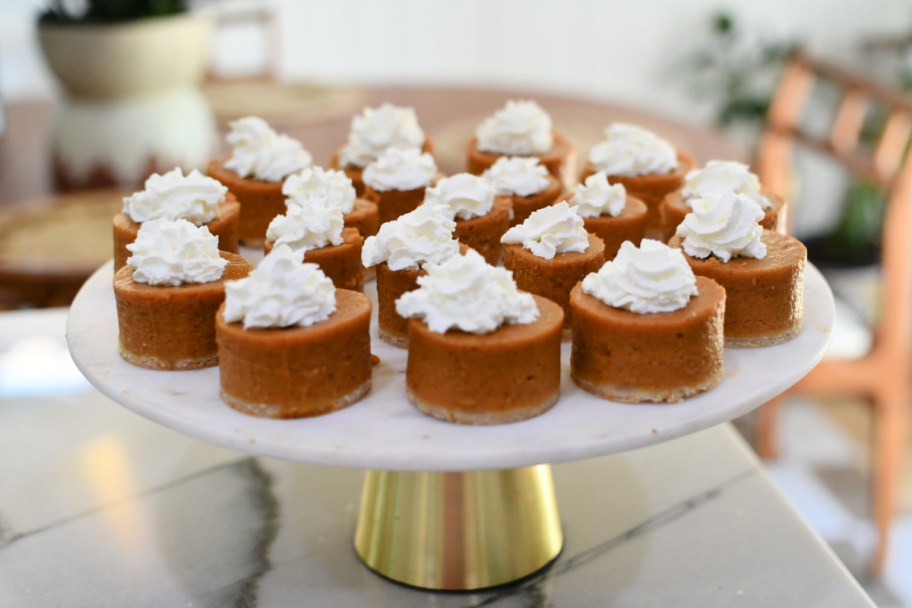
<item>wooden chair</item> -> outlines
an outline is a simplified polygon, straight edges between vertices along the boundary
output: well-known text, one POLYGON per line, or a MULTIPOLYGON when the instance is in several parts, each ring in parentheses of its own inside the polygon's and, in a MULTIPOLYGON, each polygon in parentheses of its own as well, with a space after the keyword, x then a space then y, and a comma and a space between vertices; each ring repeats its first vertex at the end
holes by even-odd
MULTIPOLYGON (((868 400, 872 405, 874 441, 872 459, 872 504, 878 539, 872 564, 873 574, 881 575, 887 554, 889 533, 898 499, 906 417, 909 402, 910 346, 910 320, 912 316, 912 267, 909 260, 912 247, 912 154, 907 154, 912 132, 912 100, 900 91, 796 53, 791 59, 775 93, 758 150, 757 169, 764 188, 793 201, 792 153, 800 146, 831 157, 850 174, 880 188, 888 200, 882 236, 882 305, 867 354, 855 359, 825 358, 816 368, 785 394, 852 395, 868 400), (839 96, 838 108, 826 134, 817 135, 800 126, 811 94, 818 82, 836 90, 839 96), (875 105, 887 112, 883 129, 873 146, 858 145, 867 110, 875 105)), ((782 397, 763 406, 758 413, 757 448, 762 458, 775 457, 774 432, 782 397)))

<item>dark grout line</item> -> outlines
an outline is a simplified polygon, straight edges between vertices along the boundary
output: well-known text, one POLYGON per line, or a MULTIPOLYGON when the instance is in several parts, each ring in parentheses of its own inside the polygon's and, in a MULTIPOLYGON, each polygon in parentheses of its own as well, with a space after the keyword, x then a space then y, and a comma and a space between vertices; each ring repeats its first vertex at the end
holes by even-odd
POLYGON ((534 592, 549 580, 587 564, 638 537, 668 525, 721 496, 728 488, 758 473, 758 469, 749 469, 700 494, 694 496, 676 504, 616 536, 566 559, 562 558, 543 574, 515 587, 509 588, 495 594, 478 603, 469 605, 465 608, 481 608, 518 595, 522 593, 534 592))

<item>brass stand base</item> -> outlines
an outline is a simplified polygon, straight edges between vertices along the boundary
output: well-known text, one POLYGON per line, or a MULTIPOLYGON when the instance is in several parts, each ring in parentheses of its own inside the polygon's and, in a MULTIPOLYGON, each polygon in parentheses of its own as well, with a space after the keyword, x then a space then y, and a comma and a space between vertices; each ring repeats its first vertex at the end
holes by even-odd
POLYGON ((474 590, 505 584, 525 577, 546 566, 559 555, 563 542, 550 468, 547 464, 517 469, 444 473, 367 471, 365 478, 355 540, 355 550, 368 567, 385 577, 407 585, 434 590, 474 590))

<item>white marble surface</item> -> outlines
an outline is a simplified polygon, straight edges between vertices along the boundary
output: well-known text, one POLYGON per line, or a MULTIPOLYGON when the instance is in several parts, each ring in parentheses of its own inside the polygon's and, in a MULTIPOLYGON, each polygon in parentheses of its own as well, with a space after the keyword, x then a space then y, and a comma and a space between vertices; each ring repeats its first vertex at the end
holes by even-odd
MULTIPOLYGON (((655 446, 553 467, 566 546, 553 567, 524 583, 485 593, 433 594, 397 586, 373 574, 359 562, 351 545, 362 472, 251 456, 198 441, 146 420, 87 387, 62 394, 37 385, 29 396, 0 396, 0 605, 5 608, 223 606, 448 607, 756 606, 847 607, 873 605, 839 562, 787 504, 727 424, 655 446)), ((47 338, 62 352, 65 311, 0 314, 0 376, 13 363, 5 355, 16 350, 22 339, 47 338)), ((56 357, 44 357, 46 376, 68 373, 56 357)))
MULTIPOLYGON (((228 447, 264 455, 322 464, 397 470, 462 470, 517 467, 544 462, 561 462, 638 448, 704 429, 746 413, 794 383, 818 362, 829 339, 833 318, 833 301, 828 286, 814 267, 808 267, 805 294, 805 326, 800 335, 789 343, 761 349, 725 349, 725 378, 717 388, 675 405, 626 405, 595 398, 576 386, 569 378, 569 345, 564 346, 561 397, 556 407, 539 417, 518 423, 488 427, 469 427, 442 422, 423 415, 406 400, 404 382, 406 353, 377 339, 375 318, 372 349, 382 362, 374 368, 372 392, 364 399, 342 411, 318 418, 280 421, 250 417, 230 409, 220 400, 217 368, 187 372, 166 372, 141 369, 123 361, 118 353, 115 304, 109 263, 91 277, 73 303, 67 332, 70 348, 78 366, 103 393, 146 417, 180 431, 228 447)), ((368 283, 366 291, 370 294, 374 283, 368 283)))

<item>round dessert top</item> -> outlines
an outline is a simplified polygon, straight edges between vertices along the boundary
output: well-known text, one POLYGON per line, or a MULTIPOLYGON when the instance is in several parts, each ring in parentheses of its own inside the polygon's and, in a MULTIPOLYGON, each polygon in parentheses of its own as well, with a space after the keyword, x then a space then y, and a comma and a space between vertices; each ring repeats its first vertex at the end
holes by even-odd
POLYGON ((500 196, 530 196, 544 191, 549 185, 547 168, 535 157, 529 158, 504 156, 500 158, 482 175, 493 184, 496 194, 500 196))
POLYGON ((409 268, 417 269, 428 263, 439 263, 459 252, 459 242, 452 236, 456 224, 439 205, 422 204, 412 211, 382 225, 377 235, 369 237, 365 240, 362 251, 362 263, 366 268, 385 262, 392 271, 409 268))
POLYGON ((241 324, 227 321, 223 313, 227 304, 223 302, 216 314, 217 322, 220 326, 220 331, 235 333, 234 339, 246 339, 262 344, 268 344, 271 349, 281 350, 283 344, 298 344, 304 335, 314 343, 322 343, 326 341, 338 341, 339 335, 354 326, 362 326, 370 322, 371 304, 369 298, 362 293, 345 289, 335 289, 335 311, 325 319, 307 326, 295 325, 284 327, 279 331, 267 327, 261 328, 257 327, 245 328, 241 324))
POLYGON ((577 214, 584 218, 606 215, 617 218, 624 210, 626 203, 626 189, 623 184, 610 184, 606 173, 599 171, 587 177, 584 183, 578 184, 575 191, 570 200, 571 204, 575 206, 577 214))
POLYGON ((706 258, 713 254, 725 263, 733 257, 763 258, 766 254, 766 247, 761 240, 763 229, 759 222, 763 219, 764 213, 760 206, 745 194, 737 194, 730 190, 715 190, 693 199, 691 203, 692 210, 677 227, 676 233, 681 239, 682 247, 688 255, 698 258, 706 258))
POLYGON ((299 172, 288 176, 283 183, 282 192, 286 197, 286 206, 299 205, 312 201, 317 201, 322 206, 339 208, 344 215, 352 212, 356 195, 356 191, 351 180, 343 171, 333 170, 327 170, 320 167, 307 167, 299 172))
POLYGON ((266 236, 275 246, 284 244, 290 247, 294 252, 302 255, 309 250, 342 244, 342 231, 344 227, 343 213, 340 208, 324 206, 321 199, 310 199, 287 207, 286 213, 273 218, 267 227, 266 236))
POLYGON ((553 146, 552 124, 550 116, 536 102, 529 100, 508 100, 504 107, 498 110, 481 124, 476 131, 476 144, 479 150, 506 155, 539 155, 547 153, 553 146))
POLYGON ((490 333, 505 324, 526 324, 534 322, 539 317, 539 311, 531 294, 519 291, 510 272, 504 268, 491 266, 475 250, 469 250, 463 255, 455 255, 438 264, 425 265, 426 274, 417 278, 419 288, 404 294, 396 301, 396 310, 401 317, 421 317, 432 332, 441 334, 453 329, 471 333, 490 333))
POLYGON ((152 174, 145 182, 143 190, 123 198, 123 213, 135 222, 140 223, 155 219, 186 220, 198 226, 208 223, 216 217, 218 204, 224 200, 228 191, 218 180, 203 175, 196 169, 184 176, 180 167, 176 168, 164 174, 152 174))
MULTIPOLYGON (((781 273, 785 269, 803 268, 807 258, 807 249, 799 240, 791 236, 764 229, 762 233, 761 241, 766 248, 767 254, 764 258, 736 257, 731 258, 728 262, 724 262, 715 256, 709 256, 703 259, 687 256, 687 260, 691 267, 698 273, 716 277, 725 276, 726 274, 741 275, 749 269, 752 276, 759 278, 766 272, 775 273, 781 273)), ((669 240, 669 246, 677 248, 681 247, 681 239, 678 235, 669 240)))
POLYGON ((127 265, 133 268, 133 280, 140 283, 174 286, 190 283, 205 283, 219 280, 227 263, 219 254, 217 237, 213 236, 206 226, 197 226, 186 220, 155 219, 141 224, 134 242, 125 246, 132 254, 127 260, 127 265))
POLYGON ((341 150, 339 156, 339 162, 342 167, 351 166, 364 168, 377 159, 387 148, 421 148, 425 140, 425 134, 420 126, 414 109, 410 107, 402 107, 387 103, 375 108, 364 108, 361 113, 353 117, 347 141, 341 150))
POLYGON ((583 218, 565 200, 556 204, 544 207, 535 211, 523 222, 509 229, 501 238, 503 244, 520 244, 537 256, 546 259, 553 259, 557 253, 584 252, 589 245, 589 236, 585 228, 583 218))
POLYGON ((771 201, 762 192, 758 176, 749 170, 746 164, 734 161, 711 160, 703 168, 692 170, 686 174, 685 181, 681 194, 685 202, 689 207, 691 200, 701 197, 706 193, 718 190, 729 190, 746 196, 765 210, 771 208, 771 201))
POLYGON ((255 179, 270 182, 281 182, 285 177, 310 165, 312 161, 310 153, 296 140, 284 134, 277 134, 262 118, 249 116, 230 123, 230 131, 226 139, 232 147, 232 155, 225 163, 225 167, 243 178, 251 177, 255 179))
POLYGON ((671 312, 685 307, 692 296, 697 294, 695 275, 680 250, 671 248, 661 242, 650 239, 643 239, 639 248, 629 241, 623 242, 614 260, 606 262, 598 272, 587 275, 582 282, 583 291, 610 306, 641 314, 671 312))
POLYGON ((428 153, 423 153, 417 148, 388 148, 374 161, 365 168, 362 177, 363 183, 377 191, 388 191, 392 190, 405 191, 428 187, 437 175, 437 166, 432 156, 428 153))
POLYGON ((495 193, 493 185, 483 176, 478 176, 467 173, 460 173, 439 180, 435 186, 427 188, 423 205, 441 205, 445 212, 453 219, 466 220, 487 215, 494 206, 495 193))
POLYGON ((596 297, 586 293, 580 282, 571 290, 570 297, 575 314, 583 314, 620 324, 637 331, 649 332, 661 328, 679 327, 682 323, 698 319, 706 319, 726 297, 725 289, 718 283, 707 277, 697 275, 695 279, 695 295, 689 299, 684 307, 673 311, 648 314, 640 314, 621 308, 608 305, 596 297))
POLYGON ((605 130, 606 139, 593 147, 590 151, 588 159, 596 171, 601 171, 609 175, 619 175, 630 176, 671 173, 678 168, 678 160, 675 148, 668 142, 650 131, 636 125, 621 123, 614 123, 605 130))
POLYGON ((235 281, 229 281, 225 283, 226 295, 223 319, 228 323, 242 321, 244 329, 273 327, 310 326, 327 318, 336 310, 335 289, 332 282, 316 264, 304 263, 299 255, 283 244, 274 248, 246 278, 235 281))
POLYGON ((224 293, 224 281, 244 278, 254 267, 244 258, 238 254, 219 250, 219 256, 227 262, 220 280, 203 283, 185 283, 178 286, 154 285, 137 282, 133 279, 134 269, 127 264, 114 272, 113 284, 115 293, 122 294, 126 292, 141 293, 143 298, 166 305, 174 296, 171 290, 178 289, 185 294, 210 294, 214 291, 224 293))

